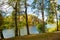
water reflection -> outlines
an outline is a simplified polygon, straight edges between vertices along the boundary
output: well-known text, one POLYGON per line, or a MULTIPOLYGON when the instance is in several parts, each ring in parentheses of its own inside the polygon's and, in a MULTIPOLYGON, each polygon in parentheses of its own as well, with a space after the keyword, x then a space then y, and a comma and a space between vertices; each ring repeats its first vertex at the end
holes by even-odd
MULTIPOLYGON (((15 36, 15 33, 14 28, 12 29, 7 29, 3 30, 4 39, 5 38, 10 38, 15 36)), ((57 26, 55 25, 57 24, 47 24, 46 26, 46 30, 44 31, 48 32, 52 32, 55 31, 57 26)), ((39 34, 38 30, 37 30, 36 26, 30 26, 29 29, 30 34, 39 34)), ((24 27, 20 29, 20 35, 22 36, 27 35, 27 31, 26 27, 24 27)))
MULTIPOLYGON (((4 39, 5 38, 10 38, 15 36, 14 28, 12 29, 7 29, 3 30, 4 39)), ((36 26, 32 26, 34 27, 29 27, 29 30, 30 34, 39 34, 39 33, 36 28, 36 26)), ((22 36, 27 35, 27 31, 26 27, 24 27, 20 29, 20 35, 22 36)))

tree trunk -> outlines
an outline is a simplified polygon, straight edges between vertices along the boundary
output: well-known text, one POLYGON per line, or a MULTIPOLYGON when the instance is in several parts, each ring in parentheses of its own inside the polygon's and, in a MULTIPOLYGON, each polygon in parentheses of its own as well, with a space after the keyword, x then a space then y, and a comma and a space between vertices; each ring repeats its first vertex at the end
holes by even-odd
POLYGON ((58 26, 58 19, 57 15, 56 4, 55 5, 55 12, 57 21, 56 25, 57 23, 57 31, 59 31, 58 26))
POLYGON ((29 31, 28 22, 27 10, 27 5, 26 1, 28 0, 25 0, 25 8, 26 20, 27 32, 28 36, 29 35, 29 31))
POLYGON ((1 29, 0 31, 1 39, 4 39, 3 34, 1 29))
MULTIPOLYGON (((17 3, 17 10, 18 8, 17 12, 19 13, 18 17, 19 15, 18 24, 20 21, 20 0, 18 0, 17 3)), ((20 37, 20 29, 18 29, 18 33, 20 37)))
POLYGON ((17 3, 16 1, 15 10, 15 36, 18 36, 18 31, 17 20, 17 3))
POLYGON ((42 16, 43 24, 42 28, 43 34, 45 32, 45 28, 44 21, 44 0, 42 0, 42 16))
POLYGON ((4 38, 3 35, 2 31, 3 27, 2 25, 4 24, 3 16, 2 15, 2 11, 0 11, 0 35, 2 40, 4 38))

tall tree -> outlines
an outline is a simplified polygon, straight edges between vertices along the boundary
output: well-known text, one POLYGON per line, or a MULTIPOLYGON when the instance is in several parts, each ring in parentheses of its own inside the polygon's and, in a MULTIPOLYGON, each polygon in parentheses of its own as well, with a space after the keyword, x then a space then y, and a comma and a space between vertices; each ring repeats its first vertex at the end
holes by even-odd
POLYGON ((18 36, 18 31, 17 20, 17 14, 20 10, 19 9, 21 8, 17 7, 21 5, 19 5, 20 1, 21 0, 9 0, 9 2, 8 2, 10 6, 12 6, 14 10, 13 12, 14 14, 13 13, 14 17, 15 23, 14 21, 15 27, 15 36, 18 36))
POLYGON ((57 21, 56 20, 57 28, 57 32, 59 30, 58 27, 58 20, 57 9, 56 10, 57 6, 57 4, 58 3, 54 2, 55 3, 54 7, 55 5, 55 13, 57 21))
POLYGON ((16 26, 15 31, 15 36, 18 36, 18 31, 17 20, 17 0, 16 0, 15 11, 15 28, 16 26))
POLYGON ((54 23, 54 19, 56 15, 56 19, 57 29, 58 31, 58 22, 57 11, 56 7, 57 5, 55 0, 49 0, 48 3, 49 1, 47 10, 48 16, 47 20, 49 24, 50 23, 53 24, 54 23))
POLYGON ((2 24, 3 26, 3 20, 2 11, 0 11, 0 31, 1 39, 5 38, 3 36, 2 30, 3 28, 2 24))
POLYGON ((14 8, 14 20, 15 22, 14 23, 15 24, 15 36, 18 36, 18 26, 17 26, 17 0, 14 1, 14 0, 9 0, 9 5, 11 5, 14 8), (13 4, 13 2, 16 2, 13 4), (12 4, 13 4, 13 5, 12 4), (14 4, 15 4, 15 5, 14 4), (14 5, 14 6, 13 6, 14 5))
MULTIPOLYGON (((20 15, 21 3, 20 5, 21 0, 18 0, 17 5, 17 12, 19 17, 19 21, 17 22, 20 22, 20 15)), ((18 24, 18 34, 20 37, 20 29, 18 24)), ((18 20, 18 19, 17 18, 17 20, 18 20)))
POLYGON ((47 11, 48 9, 48 23, 54 23, 54 15, 55 14, 54 10, 55 12, 54 7, 54 3, 51 3, 51 0, 49 0, 49 3, 47 11))
POLYGON ((42 32, 45 32, 45 27, 44 23, 45 25, 44 20, 44 0, 34 0, 32 4, 32 9, 37 9, 38 14, 37 12, 38 15, 40 10, 41 11, 43 23, 42 30, 42 32))
POLYGON ((42 31, 45 32, 45 28, 44 21, 44 0, 42 0, 42 7, 41 5, 42 9, 41 8, 42 12, 42 18, 43 22, 42 31))
MULTIPOLYGON (((58 18, 56 13, 57 25, 57 32, 59 30, 58 23, 58 18)), ((57 8, 57 9, 60 13, 60 5, 58 3, 57 8)), ((60 19, 60 14, 59 16, 59 21, 60 19)))
POLYGON ((28 36, 29 35, 29 31, 28 22, 27 10, 27 0, 25 0, 25 8, 26 20, 27 32, 28 36))
MULTIPOLYGON (((15 22, 14 21, 15 27, 15 35, 18 36, 18 32, 17 21, 17 15, 18 9, 18 5, 20 1, 21 0, 7 0, 9 1, 5 4, 8 4, 13 7, 14 11, 13 14, 14 12, 14 20, 15 22)), ((1 5, 5 3, 3 1, 3 3, 1 5)))

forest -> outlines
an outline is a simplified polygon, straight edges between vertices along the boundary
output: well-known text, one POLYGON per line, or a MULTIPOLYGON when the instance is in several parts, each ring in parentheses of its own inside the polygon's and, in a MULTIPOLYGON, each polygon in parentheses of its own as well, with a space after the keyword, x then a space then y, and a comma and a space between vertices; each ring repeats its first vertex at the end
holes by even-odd
POLYGON ((7 1, 3 0, 0 0, 0 39, 9 38, 19 36, 29 35, 34 34, 46 33, 50 33, 58 31, 60 31, 60 4, 56 3, 59 1, 57 0, 5 0, 7 1), (12 36, 9 36, 10 35, 12 36))

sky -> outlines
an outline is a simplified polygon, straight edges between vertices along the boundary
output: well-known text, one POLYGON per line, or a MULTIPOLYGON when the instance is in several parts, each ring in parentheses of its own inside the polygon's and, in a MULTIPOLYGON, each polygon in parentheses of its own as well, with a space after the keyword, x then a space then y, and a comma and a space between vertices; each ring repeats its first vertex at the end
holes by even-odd
MULTIPOLYGON (((13 8, 11 6, 8 8, 6 7, 10 5, 6 5, 2 7, 2 10, 5 12, 10 13, 6 15, 8 15, 12 12, 13 8)), ((31 7, 28 7, 27 12, 28 14, 32 14, 35 15, 37 14, 33 14, 33 10, 32 12, 31 7)), ((29 0, 27 3, 31 4, 33 1, 34 0, 29 0)), ((1 2, 2 1, 7 2, 9 0, 3 1, 5 0, 0 0, 0 4, 1 2)), ((43 18, 41 17, 41 13, 39 13, 40 16, 37 18, 43 18)), ((60 4, 60 0, 58 0, 57 4, 60 4)), ((45 13, 46 13, 46 12, 45 11, 45 13)), ((46 18, 46 17, 45 16, 45 18, 46 18)))
POLYGON ((58 0, 58 2, 56 3, 60 4, 60 0, 58 0))
MULTIPOLYGON (((28 7, 28 13, 30 13, 31 15, 32 11, 30 7, 28 7)), ((33 2, 33 0, 30 0, 27 2, 30 4, 33 2)), ((4 1, 4 0, 0 0, 0 3, 1 3, 1 1, 7 2, 8 0, 4 1)), ((58 0, 58 2, 57 3, 60 4, 60 0, 58 0)), ((10 11, 11 10, 10 8, 8 10, 10 11), (9 10, 10 9, 10 10, 9 10)), ((6 7, 6 6, 5 6, 6 7)), ((4 11, 5 11, 5 10, 4 11)))

